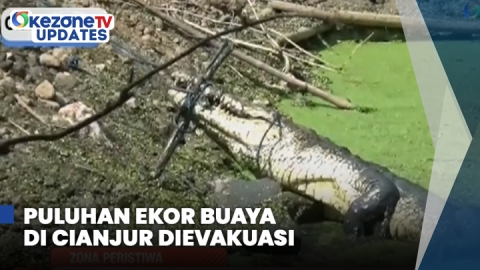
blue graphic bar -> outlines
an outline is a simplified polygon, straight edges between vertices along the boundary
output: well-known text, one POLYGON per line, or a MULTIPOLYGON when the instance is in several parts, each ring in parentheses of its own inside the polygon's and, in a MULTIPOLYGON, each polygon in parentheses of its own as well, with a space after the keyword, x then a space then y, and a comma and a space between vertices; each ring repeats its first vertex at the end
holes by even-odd
POLYGON ((14 222, 14 206, 12 205, 0 205, 0 224, 13 224, 14 222))
POLYGON ((475 37, 476 31, 472 26, 470 36, 462 28, 451 34, 455 38, 447 39, 436 35, 435 25, 426 19, 432 19, 449 23, 462 22, 480 26, 480 1, 445 1, 426 1, 416 0, 430 34, 437 53, 447 77, 460 110, 472 137, 472 141, 460 168, 442 213, 436 226, 418 270, 478 269, 480 265, 480 197, 478 192, 480 188, 480 165, 480 151, 479 115, 480 109, 480 78, 479 74, 480 52, 480 41, 475 37))

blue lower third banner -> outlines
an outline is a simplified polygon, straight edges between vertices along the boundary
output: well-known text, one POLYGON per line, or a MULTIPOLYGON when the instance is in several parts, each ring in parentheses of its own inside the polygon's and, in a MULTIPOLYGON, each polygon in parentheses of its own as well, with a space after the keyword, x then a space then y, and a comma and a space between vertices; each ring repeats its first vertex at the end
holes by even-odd
POLYGON ((12 205, 0 205, 0 224, 13 224, 14 222, 14 206, 12 205))
POLYGON ((480 268, 480 150, 480 133, 476 135, 480 120, 480 42, 478 38, 478 33, 465 33, 465 29, 458 29, 459 34, 454 32, 446 36, 436 35, 435 25, 426 18, 436 21, 457 22, 467 22, 478 23, 480 30, 480 1, 417 1, 421 13, 425 21, 433 42, 470 133, 473 139, 456 178, 449 196, 419 268, 421 270, 433 269, 437 270, 461 268, 466 269, 480 268))

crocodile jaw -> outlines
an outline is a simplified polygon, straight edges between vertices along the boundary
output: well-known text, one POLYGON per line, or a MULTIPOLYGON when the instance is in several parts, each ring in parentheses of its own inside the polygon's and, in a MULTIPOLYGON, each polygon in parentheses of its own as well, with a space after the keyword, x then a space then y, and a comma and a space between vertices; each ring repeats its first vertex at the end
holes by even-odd
MULTIPOLYGON (((194 109, 194 115, 199 124, 206 133, 227 151, 242 155, 246 158, 252 159, 256 158, 257 151, 260 147, 267 148, 279 140, 280 135, 280 131, 278 126, 272 124, 275 120, 275 112, 268 112, 262 108, 258 108, 244 105, 240 102, 226 95, 219 96, 208 87, 205 91, 205 96, 210 99, 217 99, 219 105, 213 106, 209 106, 204 102, 198 102, 194 109)), ((168 93, 175 105, 180 106, 185 98, 187 94, 174 90, 169 90, 168 93)), ((287 136, 290 134, 283 134, 287 136)))

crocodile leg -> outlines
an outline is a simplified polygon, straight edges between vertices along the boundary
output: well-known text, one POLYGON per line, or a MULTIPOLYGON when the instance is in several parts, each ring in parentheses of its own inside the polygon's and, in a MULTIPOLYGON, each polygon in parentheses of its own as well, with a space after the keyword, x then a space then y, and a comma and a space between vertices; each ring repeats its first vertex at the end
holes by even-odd
POLYGON ((376 227, 374 234, 382 238, 386 238, 390 237, 389 233, 390 223, 392 217, 397 203, 400 198, 399 192, 382 192, 387 189, 387 190, 392 188, 393 183, 389 182, 387 185, 380 184, 376 187, 363 194, 353 202, 345 215, 344 226, 344 230, 347 235, 355 235, 357 236, 368 235, 368 227, 376 227))

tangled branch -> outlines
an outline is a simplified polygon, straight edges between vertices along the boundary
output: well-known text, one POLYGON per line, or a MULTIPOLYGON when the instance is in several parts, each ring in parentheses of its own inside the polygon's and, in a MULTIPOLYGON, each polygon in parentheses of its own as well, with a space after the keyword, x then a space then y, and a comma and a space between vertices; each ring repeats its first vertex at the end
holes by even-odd
POLYGON ((118 89, 119 95, 118 99, 112 103, 108 104, 103 110, 84 120, 63 130, 56 133, 29 135, 10 139, 0 142, 0 156, 9 154, 16 145, 30 142, 41 141, 56 141, 76 132, 85 127, 101 119, 120 107, 135 95, 131 90, 135 87, 140 85, 156 74, 160 71, 165 69, 187 56, 202 46, 208 45, 210 41, 229 34, 241 31, 247 28, 280 18, 293 17, 298 16, 295 14, 290 14, 286 13, 272 16, 259 20, 249 22, 243 25, 226 30, 205 38, 196 44, 165 63, 156 67, 140 78, 132 82, 128 85, 118 89))

